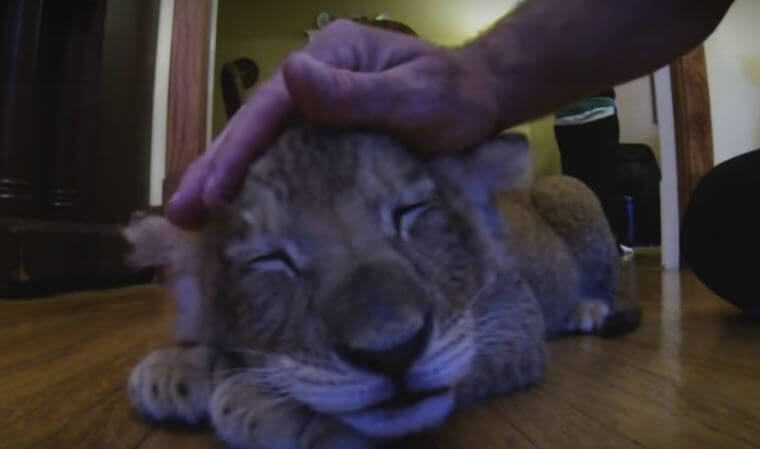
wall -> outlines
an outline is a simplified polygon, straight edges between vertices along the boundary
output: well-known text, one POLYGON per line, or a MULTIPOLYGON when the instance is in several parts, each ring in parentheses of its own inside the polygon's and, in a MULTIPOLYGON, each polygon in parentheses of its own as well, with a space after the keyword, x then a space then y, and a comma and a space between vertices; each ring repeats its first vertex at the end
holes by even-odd
POLYGON ((659 134, 660 164, 662 175, 662 180, 660 184, 661 240, 661 262, 663 267, 669 270, 678 270, 680 263, 679 233, 680 213, 678 197, 677 167, 675 121, 670 67, 666 66, 656 71, 654 75, 656 95, 655 99, 659 124, 660 124, 659 134))
POLYGON ((173 24, 174 0, 160 0, 156 47, 153 99, 153 107, 151 145, 150 178, 150 206, 158 206, 162 204, 163 184, 165 173, 168 109, 168 97, 169 87, 171 43, 173 24))
MULTIPOLYGON (((356 13, 372 16, 381 13, 387 13, 393 18, 409 25, 422 37, 441 45, 457 45, 473 37, 513 7, 518 0, 472 0, 465 2, 457 0, 366 0, 360 3, 349 0, 324 0, 320 2, 305 0, 281 0, 277 2, 254 2, 247 0, 226 0, 219 2, 213 113, 213 133, 218 134, 226 121, 218 80, 222 64, 239 57, 250 57, 259 65, 262 79, 270 76, 285 56, 306 44, 305 29, 313 27, 317 13, 326 10, 343 17, 356 13)), ((536 150, 535 172, 538 176, 559 172, 559 161, 557 149, 553 136, 552 118, 544 118, 519 127, 530 139, 536 150)))
POLYGON ((641 143, 646 144, 652 148, 658 160, 660 159, 659 152, 660 147, 658 126, 655 122, 654 111, 655 107, 651 84, 654 80, 648 76, 646 76, 615 87, 620 127, 620 142, 625 143, 641 143))
MULTIPOLYGON (((407 23, 422 37, 442 45, 456 45, 473 37, 514 6, 517 0, 474 0, 466 2, 451 0, 366 0, 358 8, 352 0, 325 0, 319 3, 303 0, 284 0, 265 4, 243 0, 224 0, 219 4, 213 106, 212 134, 217 134, 223 127, 226 119, 219 89, 218 78, 223 64, 238 57, 247 56, 256 61, 261 71, 261 78, 268 78, 286 55, 306 44, 304 29, 312 27, 317 13, 326 9, 340 16, 347 16, 353 13, 371 14, 388 13, 393 18, 407 23)), ((659 158, 659 137, 653 117, 653 101, 648 76, 617 87, 621 126, 621 141, 648 144, 659 158)), ((546 117, 515 128, 527 135, 536 149, 535 172, 537 176, 559 173, 561 169, 558 150, 554 137, 552 117, 546 117)))
POLYGON ((760 35, 757 28, 760 23, 760 3, 756 0, 736 0, 723 21, 715 32, 705 43, 713 129, 715 163, 719 163, 731 157, 760 147, 760 35))

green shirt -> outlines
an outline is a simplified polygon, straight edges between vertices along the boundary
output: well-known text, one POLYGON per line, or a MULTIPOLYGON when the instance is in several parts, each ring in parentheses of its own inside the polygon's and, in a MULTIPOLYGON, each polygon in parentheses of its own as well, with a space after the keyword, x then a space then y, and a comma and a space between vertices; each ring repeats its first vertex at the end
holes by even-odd
POLYGON ((615 101, 611 98, 607 97, 589 97, 564 108, 557 112, 555 126, 574 126, 592 122, 615 115, 616 110, 615 101))

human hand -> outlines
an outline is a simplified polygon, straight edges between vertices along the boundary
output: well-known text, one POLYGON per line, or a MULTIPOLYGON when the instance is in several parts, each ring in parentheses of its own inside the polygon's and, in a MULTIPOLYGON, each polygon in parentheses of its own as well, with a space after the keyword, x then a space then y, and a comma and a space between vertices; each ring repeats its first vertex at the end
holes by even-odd
POLYGON ((359 25, 349 21, 338 21, 323 29, 304 49, 289 56, 273 77, 261 86, 231 120, 212 144, 211 149, 194 162, 185 174, 177 192, 168 204, 167 215, 172 222, 183 227, 194 227, 202 222, 206 210, 219 205, 236 191, 249 165, 275 138, 290 118, 298 112, 311 122, 331 126, 365 126, 385 129, 409 143, 416 150, 427 152, 451 152, 471 147, 499 129, 500 108, 499 81, 489 70, 489 63, 481 54, 466 47, 459 49, 440 48, 417 38, 395 32, 359 25))

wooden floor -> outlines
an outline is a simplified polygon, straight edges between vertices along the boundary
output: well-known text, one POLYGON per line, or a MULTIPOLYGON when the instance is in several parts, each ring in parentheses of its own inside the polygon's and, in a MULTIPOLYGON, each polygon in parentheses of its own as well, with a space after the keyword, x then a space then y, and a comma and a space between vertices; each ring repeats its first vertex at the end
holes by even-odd
MULTIPOLYGON (((496 400, 477 410, 456 417, 439 433, 421 436, 401 445, 405 448, 508 448, 512 449, 557 448, 704 448, 735 449, 760 447, 760 325, 746 321, 735 309, 713 296, 689 273, 667 274, 652 266, 632 264, 644 312, 643 327, 624 339, 608 341, 590 337, 569 338, 550 343, 551 357, 546 381, 535 389, 496 400)), ((166 343, 170 311, 158 287, 137 287, 106 292, 80 294, 44 300, 0 303, 0 448, 89 448, 153 449, 158 448, 222 448, 209 433, 157 427, 135 416, 125 396, 124 385, 128 370, 147 350, 166 343)))

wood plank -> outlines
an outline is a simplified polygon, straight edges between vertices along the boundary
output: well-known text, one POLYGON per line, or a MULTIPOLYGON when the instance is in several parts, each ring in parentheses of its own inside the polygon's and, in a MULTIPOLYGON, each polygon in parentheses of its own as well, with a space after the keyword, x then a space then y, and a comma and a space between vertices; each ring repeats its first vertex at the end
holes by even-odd
POLYGON ((399 444, 399 449, 431 448, 459 449, 482 448, 536 449, 540 447, 532 442, 522 429, 517 427, 511 422, 498 414, 497 405, 500 401, 496 400, 490 404, 460 413, 455 415, 445 427, 437 431, 411 437, 399 444))
MULTIPOLYGON (((154 299, 163 297, 163 289, 153 288, 124 289, 106 294, 85 294, 89 308, 73 308, 74 314, 64 312, 69 298, 80 300, 76 295, 44 301, 21 303, 0 303, 0 312, 4 315, 20 309, 35 309, 41 315, 61 314, 68 322, 68 327, 58 329, 35 326, 36 335, 26 334, 29 341, 38 343, 38 347, 13 345, 14 350, 2 354, 22 354, 24 362, 2 370, 0 381, 5 390, 0 404, 0 448, 49 447, 133 447, 144 438, 151 425, 136 416, 127 399, 124 388, 129 369, 149 350, 166 342, 167 322, 153 319, 162 308, 154 299), (51 350, 50 333, 62 343, 59 347, 51 350), (123 323, 142 322, 141 327, 127 328, 123 323), (29 358, 27 352, 43 355, 29 358), (133 313, 122 313, 126 307, 133 313)), ((46 323, 29 320, 30 325, 46 323)))
POLYGON ((174 193, 184 172, 193 160, 205 151, 206 142, 207 86, 211 22, 211 0, 175 0, 174 11, 169 88, 169 107, 167 123, 166 177, 163 185, 164 203, 174 193))
MULTIPOLYGON (((554 377, 563 377, 565 384, 561 386, 555 383, 546 382, 545 388, 555 399, 570 404, 582 413, 592 417, 606 427, 612 428, 647 447, 656 448, 680 447, 721 449, 726 447, 750 449, 756 446, 732 433, 729 427, 730 419, 723 419, 718 415, 713 415, 714 423, 708 427, 679 409, 678 394, 664 398, 671 405, 665 409, 660 402, 653 402, 646 396, 619 388, 619 384, 602 383, 591 377, 558 363, 552 366, 555 371, 554 377)), ((632 388, 642 389, 638 381, 632 388)))
MULTIPOLYGON (((592 337, 569 337, 551 342, 547 378, 537 387, 488 402, 482 406, 453 416, 444 428, 408 439, 393 448, 463 449, 477 447, 493 449, 584 448, 760 448, 760 365, 755 354, 760 328, 739 318, 732 307, 717 298, 689 273, 665 273, 647 266, 635 266, 634 274, 644 313, 642 329, 622 339, 605 340, 592 337)), ((165 345, 173 312, 162 288, 150 286, 70 295, 43 300, 0 302, 0 341, 6 342, 0 355, 0 449, 117 448, 141 448, 185 447, 195 449, 220 449, 224 447, 208 430, 193 431, 154 425, 134 414, 123 389, 129 369, 148 349, 165 345)))
POLYGON ((597 449, 608 448, 627 448, 631 449, 645 447, 635 440, 623 434, 588 415, 581 412, 570 404, 560 401, 542 385, 530 392, 519 393, 510 398, 494 402, 492 407, 497 409, 502 419, 507 419, 524 432, 527 438, 540 448, 564 447, 597 449), (547 427, 556 431, 546 432, 547 427))
POLYGON ((209 432, 196 431, 190 430, 166 429, 161 429, 150 433, 140 445, 134 449, 164 449, 173 447, 187 449, 225 449, 225 445, 213 435, 209 432))
POLYGON ((671 71, 677 152, 677 164, 680 214, 682 216, 691 194, 699 181, 709 169, 713 167, 713 143, 708 83, 704 47, 700 45, 671 64, 671 71))

